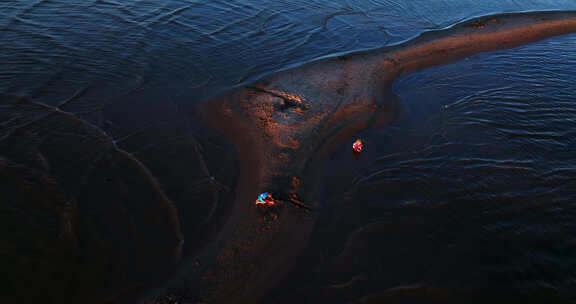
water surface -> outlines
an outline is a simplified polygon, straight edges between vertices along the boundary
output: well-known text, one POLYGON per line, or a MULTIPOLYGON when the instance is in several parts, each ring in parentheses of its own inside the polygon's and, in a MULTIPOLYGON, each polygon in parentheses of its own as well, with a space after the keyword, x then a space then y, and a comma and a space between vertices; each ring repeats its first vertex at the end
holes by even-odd
MULTIPOLYGON (((460 299, 485 293, 492 300, 502 295, 540 297, 549 301, 574 301, 576 238, 572 221, 574 215, 576 164, 574 157, 576 121, 576 36, 571 34, 512 49, 479 54, 458 62, 409 74, 395 81, 394 91, 404 102, 404 116, 393 125, 357 134, 366 141, 366 153, 356 162, 347 144, 340 147, 328 166, 320 219, 309 248, 303 256, 300 268, 267 298, 350 301, 400 286, 426 286, 445 297, 460 299)), ((328 55, 395 44, 428 30, 443 28, 464 19, 494 13, 533 10, 576 9, 576 3, 567 0, 493 1, 378 1, 60 1, 43 0, 37 1, 2 1, 0 5, 0 93, 25 96, 38 103, 57 106, 105 132, 122 149, 134 155, 148 169, 177 208, 185 240, 184 257, 193 260, 195 252, 209 239, 224 216, 236 179, 235 152, 228 141, 199 123, 191 111, 192 106, 213 94, 270 73, 328 55)), ((171 291, 178 297, 194 299, 200 291, 171 291)), ((82 191, 82 185, 68 187, 70 197, 82 191)), ((24 256, 36 256, 32 248, 18 247, 24 256)), ((411 287, 409 294, 422 293, 422 289, 411 287)), ((80 205, 79 217, 87 216, 80 205)), ((11 153, 0 151, 2 158, 11 153)), ((69 276, 61 281, 75 281, 69 276)), ((17 225, 7 229, 24 229, 17 225)))

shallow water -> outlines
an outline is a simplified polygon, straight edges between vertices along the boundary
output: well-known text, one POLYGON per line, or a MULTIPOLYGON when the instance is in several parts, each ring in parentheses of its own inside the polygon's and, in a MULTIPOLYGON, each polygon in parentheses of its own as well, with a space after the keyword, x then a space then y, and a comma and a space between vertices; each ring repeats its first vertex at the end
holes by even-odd
MULTIPOLYGON (((571 34, 512 49, 475 55, 459 62, 406 75, 395 82, 394 91, 404 102, 403 118, 391 126, 361 132, 367 150, 358 161, 354 160, 347 145, 338 149, 327 168, 321 218, 308 251, 303 255, 301 268, 269 300, 290 296, 317 299, 324 294, 345 302, 398 286, 421 285, 464 297, 478 290, 517 295, 542 295, 548 299, 574 300, 576 238, 571 218, 574 214, 576 165, 574 158, 576 119, 576 36, 571 34), (328 287, 348 281, 354 277, 362 278, 350 287, 328 287)), ((105 131, 118 146, 132 154, 148 168, 178 211, 186 241, 185 254, 190 259, 217 226, 226 210, 226 198, 235 183, 236 172, 234 151, 225 140, 201 126, 190 112, 191 106, 213 94, 270 73, 327 55, 394 44, 428 30, 442 28, 462 20, 491 13, 576 8, 574 1, 433 1, 304 1, 88 1, 35 1, 4 1, 0 3, 0 93, 29 97, 36 102, 61 108, 105 131)), ((67 187, 70 196, 82 192, 81 184, 67 187)), ((0 151, 0 157, 10 156, 9 151, 0 151)))
MULTIPOLYGON (((318 232, 318 239, 333 239, 328 251, 335 255, 341 254, 346 242, 354 243, 356 239, 364 245, 348 250, 347 255, 372 257, 360 262, 345 258, 359 274, 368 270, 371 282, 381 282, 374 290, 396 286, 418 284, 456 288, 477 288, 491 290, 506 288, 509 293, 539 294, 549 292, 572 298, 574 294, 574 237, 572 215, 576 200, 574 188, 574 131, 576 127, 574 97, 576 79, 573 66, 576 62, 575 52, 567 51, 576 41, 571 35, 509 50, 476 55, 460 62, 419 72, 403 77, 396 82, 395 90, 406 103, 405 117, 393 126, 363 132, 361 136, 369 143, 366 158, 344 170, 334 170, 328 174, 342 174, 331 188, 347 187, 347 192, 332 196, 339 206, 327 220, 326 228, 318 232), (376 230, 350 238, 340 237, 359 229, 376 230)), ((350 157, 346 146, 333 159, 335 165, 350 157)))

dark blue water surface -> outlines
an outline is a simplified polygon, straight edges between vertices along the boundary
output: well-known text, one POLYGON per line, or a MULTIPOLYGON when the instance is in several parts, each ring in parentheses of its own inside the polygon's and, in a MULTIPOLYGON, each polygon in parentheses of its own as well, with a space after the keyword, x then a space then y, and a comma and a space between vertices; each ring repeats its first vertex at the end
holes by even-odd
MULTIPOLYGON (((386 297, 402 286, 407 293, 453 298, 492 294, 496 303, 501 295, 525 296, 550 302, 576 302, 576 79, 576 35, 570 34, 511 49, 478 54, 461 61, 405 75, 394 83, 394 91, 404 102, 402 119, 392 125, 358 134, 366 142, 366 151, 358 161, 352 161, 348 144, 339 148, 328 165, 321 216, 303 263, 267 301, 282 299, 345 302, 387 291, 386 297)), ((186 241, 194 244, 188 249, 189 258, 200 248, 214 215, 226 208, 217 205, 235 184, 235 156, 231 147, 213 138, 189 113, 190 106, 217 92, 323 56, 398 43, 425 31, 443 28, 465 19, 494 13, 539 10, 576 10, 576 0, 442 0, 386 1, 382 0, 296 1, 227 0, 205 1, 131 1, 24 0, 0 2, 0 93, 21 96, 52 107, 65 103, 62 109, 104 130, 121 148, 136 156, 154 175, 170 199, 178 206, 186 241)))

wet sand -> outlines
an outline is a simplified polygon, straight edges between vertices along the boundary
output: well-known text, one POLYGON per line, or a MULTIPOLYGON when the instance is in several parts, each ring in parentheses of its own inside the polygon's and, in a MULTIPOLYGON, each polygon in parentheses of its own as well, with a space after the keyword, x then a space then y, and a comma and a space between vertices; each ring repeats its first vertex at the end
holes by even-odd
POLYGON ((200 266, 188 276, 200 276, 210 287, 203 300, 212 303, 252 303, 260 301, 290 270, 297 262, 299 254, 306 247, 315 222, 315 213, 321 199, 318 195, 321 184, 319 178, 323 163, 340 144, 353 140, 351 136, 361 130, 374 125, 385 125, 395 120, 401 112, 400 102, 391 91, 390 85, 398 75, 412 71, 461 59, 479 52, 512 47, 553 36, 576 31, 576 12, 542 12, 534 13, 504 14, 477 18, 443 30, 429 32, 401 45, 325 59, 268 76, 256 83, 240 87, 215 97, 199 106, 198 110, 204 121, 232 139, 237 149, 240 173, 230 217, 216 237, 202 252, 196 261, 200 266), (273 208, 263 209, 255 206, 254 201, 259 193, 269 191, 287 201, 273 208), (296 197, 313 208, 310 213, 287 202, 289 197, 296 197))
MULTIPOLYGON (((232 139, 238 151, 240 172, 229 216, 213 240, 204 247, 205 238, 196 239, 185 233, 188 244, 198 243, 203 250, 180 270, 189 277, 204 282, 196 286, 185 281, 179 286, 203 293, 205 302, 257 302, 278 284, 290 269, 300 261, 300 254, 309 241, 323 198, 319 195, 323 162, 336 147, 350 143, 355 132, 374 125, 386 125, 401 112, 399 99, 390 91, 390 86, 398 75, 464 58, 478 52, 507 48, 576 31, 575 12, 532 12, 516 14, 503 14, 478 18, 441 30, 429 32, 399 45, 324 59, 271 75, 256 83, 243 86, 214 98, 200 107, 206 122, 232 139), (261 191, 269 191, 285 199, 293 196, 312 207, 311 212, 287 202, 271 208, 258 208, 252 203, 261 191)), ((5 253, 9 256, 4 265, 18 295, 11 302, 45 301, 82 303, 127 302, 170 272, 180 260, 182 240, 180 220, 191 222, 189 218, 178 218, 176 209, 191 201, 190 196, 181 195, 182 205, 175 207, 165 184, 175 185, 175 179, 161 179, 155 167, 164 167, 160 159, 172 156, 179 161, 181 154, 169 154, 164 144, 154 142, 159 152, 147 158, 127 152, 116 146, 115 138, 73 112, 93 108, 95 101, 88 100, 77 107, 47 106, 29 101, 13 104, 2 100, 0 139, 0 174, 10 181, 4 192, 10 199, 3 206, 5 253)), ((115 114, 118 121, 145 119, 139 106, 130 103, 115 114)), ((49 91, 61 86, 60 81, 70 77, 61 72, 57 77, 42 85, 49 91)), ((135 147, 151 144, 150 139, 134 138, 135 147)), ((177 171, 177 177, 193 178, 187 172, 177 171)), ((165 105, 165 95, 161 95, 154 103, 165 105)), ((343 284, 328 289, 349 288, 343 284)), ((161 116, 151 110, 150 116, 161 116)), ((75 95, 69 105, 75 105, 75 95)), ((181 183, 181 189, 191 184, 181 183)))
POLYGON ((2 254, 9 262, 2 267, 16 284, 10 288, 11 294, 2 294, 11 302, 16 300, 27 303, 33 300, 63 303, 79 302, 94 303, 129 300, 167 277, 181 259, 182 239, 176 208, 163 192, 155 178, 141 162, 132 155, 118 148, 110 137, 95 126, 59 109, 36 103, 28 99, 1 95, 3 106, 0 117, 5 123, 0 132, 0 176, 9 183, 3 194, 8 198, 3 206, 4 237, 2 254), (28 293, 29 288, 36 291, 32 294, 28 293))
POLYGON ((216 285, 215 290, 204 297, 207 302, 225 302, 233 300, 237 303, 251 303, 263 297, 267 291, 274 287, 278 277, 282 277, 295 263, 299 253, 307 243, 315 219, 306 211, 284 203, 272 208, 255 206, 254 202, 261 190, 265 167, 264 158, 258 151, 265 150, 265 144, 256 130, 240 117, 231 114, 219 102, 210 102, 203 105, 199 110, 202 119, 213 127, 229 136, 234 141, 239 161, 239 177, 230 217, 215 239, 207 246, 196 260, 202 265, 207 262, 215 264, 200 268, 199 273, 208 273, 205 280, 216 285))

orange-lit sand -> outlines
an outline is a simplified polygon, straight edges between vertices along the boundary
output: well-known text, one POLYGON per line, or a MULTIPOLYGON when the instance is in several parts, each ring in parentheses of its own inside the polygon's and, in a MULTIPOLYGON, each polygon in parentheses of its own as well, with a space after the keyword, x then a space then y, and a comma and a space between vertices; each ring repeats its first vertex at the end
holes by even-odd
POLYGON ((253 202, 261 192, 283 193, 315 209, 318 205, 319 174, 322 170, 322 161, 329 157, 336 147, 344 143, 348 145, 354 133, 373 125, 384 125, 394 120, 399 112, 399 102, 390 89, 392 82, 400 74, 461 59, 479 52, 508 48, 558 35, 576 31, 576 12, 543 12, 498 15, 474 19, 443 30, 429 32, 400 45, 325 59, 271 75, 254 84, 237 88, 213 98, 198 108, 204 120, 233 140, 239 155, 240 172, 232 214, 220 233, 199 257, 205 267, 197 272, 214 287, 205 295, 208 303, 257 303, 272 289, 297 261, 299 253, 306 247, 316 218, 314 211, 310 213, 289 203, 281 203, 271 212, 260 212, 253 202))

